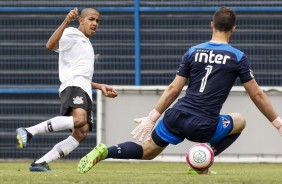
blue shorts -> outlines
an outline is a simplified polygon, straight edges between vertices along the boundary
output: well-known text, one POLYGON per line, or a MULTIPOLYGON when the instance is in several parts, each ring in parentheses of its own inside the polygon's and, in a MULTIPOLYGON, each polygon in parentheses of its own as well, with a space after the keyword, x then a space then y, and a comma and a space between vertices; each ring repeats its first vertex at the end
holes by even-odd
MULTIPOLYGON (((230 133, 233 127, 233 122, 232 118, 228 115, 220 115, 217 121, 213 121, 209 119, 200 117, 185 113, 179 110, 173 108, 168 110, 167 110, 162 120, 160 120, 154 130, 153 135, 157 135, 160 138, 164 141, 168 143, 176 145, 186 139, 193 142, 204 142, 213 144, 217 143, 225 137, 230 133)), ((163 145, 162 143, 158 144, 160 139, 156 139, 152 136, 153 139, 157 145, 163 145)))

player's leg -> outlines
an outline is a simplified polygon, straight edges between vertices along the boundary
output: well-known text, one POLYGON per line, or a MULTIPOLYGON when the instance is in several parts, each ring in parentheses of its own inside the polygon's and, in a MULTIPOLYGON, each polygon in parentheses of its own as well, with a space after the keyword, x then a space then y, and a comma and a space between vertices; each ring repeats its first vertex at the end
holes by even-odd
POLYGON ((108 148, 105 144, 99 144, 91 151, 81 159, 76 170, 80 173, 85 173, 89 171, 93 166, 99 162, 104 159, 110 158, 117 159, 137 159, 150 160, 154 158, 162 152, 166 147, 169 143, 165 141, 157 134, 156 129, 159 129, 160 123, 155 127, 157 128, 153 130, 151 137, 148 137, 147 140, 140 145, 134 142, 130 142, 130 141, 114 145, 108 148))
POLYGON ((71 103, 69 99, 61 105, 65 107, 61 112, 62 115, 69 115, 73 118, 74 126, 72 130, 72 135, 67 138, 54 146, 52 150, 51 150, 42 157, 36 161, 32 163, 30 167, 30 171, 38 171, 38 166, 44 165, 45 162, 47 164, 52 161, 67 156, 71 152, 77 147, 78 147, 80 143, 86 139, 87 134, 92 127, 92 102, 85 92, 80 89, 81 88, 77 88, 71 91, 71 95, 66 95, 69 97, 73 96, 77 97, 81 97, 85 99, 83 103, 76 104, 72 102, 75 101, 71 98, 71 103))
POLYGON ((233 121, 233 126, 232 131, 228 134, 231 135, 236 134, 240 134, 244 129, 246 125, 246 119, 239 113, 230 113, 229 115, 232 117, 233 121))
POLYGON ((155 129, 153 131, 150 137, 147 138, 141 145, 134 142, 130 142, 130 141, 122 143, 112 146, 108 148, 108 154, 106 158, 123 159, 140 159, 149 160, 154 158, 162 152, 166 147, 169 143, 165 141, 160 137, 158 135, 156 132, 160 123, 159 123, 155 129))
MULTIPOLYGON (((66 156, 70 154, 73 150, 77 148, 81 142, 85 140, 90 127, 89 123, 86 123, 83 127, 79 128, 74 128, 72 131, 72 135, 70 136, 66 139, 62 141, 57 144, 48 152, 42 157, 39 159, 34 161, 29 167, 30 171, 43 172, 47 172, 51 170, 49 166, 48 167, 48 163, 58 159, 66 156)), ((78 108, 79 109, 74 109, 72 114, 75 120, 75 121, 79 122, 86 121, 86 114, 85 110, 78 108)))
POLYGON ((77 170, 79 173, 85 173, 89 171, 93 166, 102 160, 109 158, 118 159, 139 159, 150 160, 154 158, 158 155, 164 150, 166 146, 165 147, 161 147, 155 144, 155 143, 150 136, 147 140, 140 145, 134 142, 130 142, 130 141, 114 145, 108 148, 105 144, 99 144, 90 152, 81 159, 78 165, 77 170))
POLYGON ((47 133, 49 132, 53 132, 67 129, 71 129, 74 128, 74 120, 72 116, 70 116, 70 113, 72 109, 73 103, 73 96, 76 95, 76 90, 71 89, 73 88, 67 87, 61 94, 61 115, 63 116, 58 116, 45 121, 30 127, 26 128, 21 127, 16 130, 16 137, 18 141, 18 147, 22 149, 26 147, 29 141, 34 135, 47 133))
POLYGON ((23 147, 24 149, 27 145, 27 144, 34 135, 47 133, 48 132, 58 131, 68 129, 72 129, 74 124, 72 116, 58 116, 43 122, 31 127, 25 128, 22 127, 17 129, 16 132, 17 133, 16 137, 18 142, 18 147, 22 149, 23 147))
POLYGON ((165 115, 163 119, 159 122, 153 131, 151 137, 148 137, 146 141, 140 145, 134 142, 126 142, 112 146, 108 148, 106 145, 102 144, 97 145, 94 149, 81 159, 76 170, 80 173, 85 173, 89 171, 95 164, 104 159, 110 158, 119 159, 140 159, 149 160, 154 158, 162 152, 166 148, 168 144, 177 144, 183 141, 185 139, 174 135, 165 127, 164 122, 165 121, 175 120, 174 114, 168 114, 170 115, 165 115))
POLYGON ((168 144, 168 143, 164 141, 157 135, 155 130, 153 130, 151 137, 148 137, 141 145, 134 142, 130 142, 130 141, 122 143, 112 146, 108 148, 108 153, 106 157, 106 158, 121 159, 138 159, 149 160, 153 159, 157 156, 165 149, 168 144))
MULTIPOLYGON (((51 150, 42 157, 40 159, 36 160, 31 164, 29 168, 32 173, 34 171, 39 172, 47 172, 51 170, 49 166, 48 167, 48 163, 58 159, 66 156, 70 154, 73 150, 77 148, 81 142, 85 140, 90 127, 89 123, 86 123, 83 127, 79 128, 74 128, 71 136, 55 145, 51 150)), ((73 112, 74 119, 78 119, 80 118, 82 119, 77 121, 83 121, 81 120, 86 119, 86 114, 85 110, 81 109, 77 108, 79 109, 74 109, 73 112), (85 117, 82 115, 85 114, 85 117)))
POLYGON ((218 155, 226 149, 238 138, 245 127, 246 123, 245 118, 239 113, 232 113, 228 115, 221 115, 218 124, 217 129, 215 135, 211 138, 210 143, 213 149, 216 157, 216 155, 218 155))
POLYGON ((48 164, 50 162, 66 156, 71 152, 77 147, 79 146, 79 142, 72 136, 69 136, 68 138, 62 141, 57 144, 48 152, 42 157, 40 159, 36 160, 30 165, 29 170, 32 172, 47 172, 51 171, 51 170, 48 164))
POLYGON ((151 137, 149 137, 143 144, 142 142, 143 154, 142 159, 145 160, 151 160, 158 156, 158 155, 170 144, 165 141, 157 134, 155 130, 152 133, 151 137))
POLYGON ((93 121, 92 114, 92 102, 88 95, 79 87, 67 87, 61 94, 61 115, 63 116, 58 116, 43 122, 31 127, 25 128, 19 128, 16 130, 17 134, 16 136, 18 143, 19 148, 23 148, 27 146, 27 144, 32 137, 33 136, 38 134, 42 134, 50 132, 54 132, 64 130, 83 127, 87 122, 87 121, 91 122, 90 127, 91 129, 93 121), (79 109, 74 112, 77 114, 71 115, 74 113, 73 109, 79 109), (87 116, 86 114, 87 111, 87 116))

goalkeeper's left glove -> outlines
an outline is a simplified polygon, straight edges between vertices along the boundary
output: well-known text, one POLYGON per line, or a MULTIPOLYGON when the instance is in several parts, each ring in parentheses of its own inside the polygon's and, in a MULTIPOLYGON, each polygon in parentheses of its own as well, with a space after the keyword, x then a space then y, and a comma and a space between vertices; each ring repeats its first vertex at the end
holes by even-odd
POLYGON ((272 123, 275 128, 277 129, 281 136, 282 136, 282 119, 278 116, 272 123))
POLYGON ((137 123, 141 123, 131 132, 131 134, 133 137, 133 139, 135 139, 140 136, 139 141, 142 142, 145 136, 146 136, 153 131, 151 130, 153 129, 156 122, 159 118, 161 115, 157 110, 153 109, 149 114, 147 117, 137 118, 136 118, 133 120, 137 123))

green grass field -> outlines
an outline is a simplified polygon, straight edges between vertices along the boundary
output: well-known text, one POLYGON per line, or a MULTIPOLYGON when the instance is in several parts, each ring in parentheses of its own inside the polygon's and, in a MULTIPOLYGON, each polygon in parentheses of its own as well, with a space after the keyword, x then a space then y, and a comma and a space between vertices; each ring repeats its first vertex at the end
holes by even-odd
POLYGON ((0 183, 3 184, 80 184, 89 184, 93 183, 98 184, 166 184, 182 184, 186 183, 197 184, 271 184, 269 183, 277 184, 282 183, 282 164, 250 164, 242 163, 238 164, 230 163, 215 163, 211 168, 211 170, 216 171, 217 175, 187 175, 187 163, 172 163, 150 162, 102 162, 96 165, 92 170, 85 174, 78 174, 76 171, 76 166, 79 161, 57 161, 49 164, 54 171, 49 173, 31 173, 28 169, 30 162, 0 162, 0 183))

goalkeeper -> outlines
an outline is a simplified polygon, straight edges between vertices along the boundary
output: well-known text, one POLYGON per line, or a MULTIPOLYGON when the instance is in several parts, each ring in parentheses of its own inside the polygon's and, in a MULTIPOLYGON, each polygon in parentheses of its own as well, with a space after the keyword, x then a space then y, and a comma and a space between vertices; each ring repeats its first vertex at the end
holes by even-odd
MULTIPOLYGON (((141 145, 131 142, 126 142, 109 147, 103 144, 97 145, 92 151, 82 158, 77 168, 79 173, 84 173, 91 169, 96 163, 103 159, 109 158, 124 159, 140 159, 149 160, 153 159, 157 156, 170 144, 177 145, 185 139, 195 142, 200 142, 209 143, 214 151, 215 155, 218 155, 236 141, 245 127, 246 120, 240 113, 220 114, 221 109, 236 79, 239 78, 246 91, 254 103, 260 111, 282 135, 282 121, 275 111, 268 98, 258 85, 253 75, 246 55, 241 51, 235 48, 229 44, 230 38, 236 27, 236 13, 230 8, 223 7, 216 11, 211 22, 212 36, 211 40, 192 47, 183 55, 181 62, 174 79, 164 92, 156 105, 147 117, 136 119, 135 121, 141 123, 131 132, 134 139, 139 138, 141 145), (189 81, 185 96, 179 99, 171 108, 167 109, 177 98, 189 79, 189 81), (158 123, 154 129, 155 124, 160 117, 163 112, 165 116, 158 123)), ((190 174, 209 174, 209 170, 201 171, 188 170, 190 174)))

